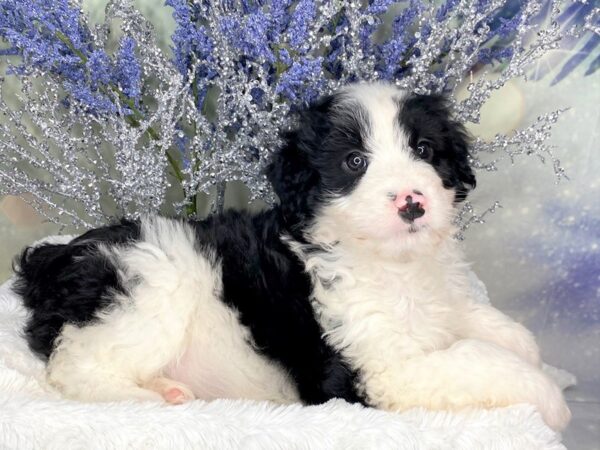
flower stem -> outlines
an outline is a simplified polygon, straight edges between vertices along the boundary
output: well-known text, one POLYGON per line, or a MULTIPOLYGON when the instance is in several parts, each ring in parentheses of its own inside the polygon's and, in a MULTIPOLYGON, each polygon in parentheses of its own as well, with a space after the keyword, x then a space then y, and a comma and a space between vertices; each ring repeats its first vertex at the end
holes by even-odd
POLYGON ((87 56, 82 52, 74 46, 70 39, 63 33, 61 31, 57 30, 55 33, 56 37, 66 45, 74 54, 80 58, 83 64, 86 64, 88 60, 87 56))

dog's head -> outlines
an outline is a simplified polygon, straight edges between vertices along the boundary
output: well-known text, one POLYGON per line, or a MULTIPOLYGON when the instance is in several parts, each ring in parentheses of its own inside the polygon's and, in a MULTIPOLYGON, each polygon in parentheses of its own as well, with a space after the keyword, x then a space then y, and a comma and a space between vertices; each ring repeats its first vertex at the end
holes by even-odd
POLYGON ((309 240, 324 242, 352 241, 387 249, 394 252, 428 240, 433 236, 448 236, 453 230, 451 224, 455 207, 475 185, 475 178, 468 161, 469 141, 464 127, 452 119, 447 102, 443 97, 408 94, 390 85, 378 84, 356 84, 320 101, 301 114, 298 128, 286 136, 287 143, 275 156, 267 172, 280 201, 284 218, 295 235, 302 234, 309 240))

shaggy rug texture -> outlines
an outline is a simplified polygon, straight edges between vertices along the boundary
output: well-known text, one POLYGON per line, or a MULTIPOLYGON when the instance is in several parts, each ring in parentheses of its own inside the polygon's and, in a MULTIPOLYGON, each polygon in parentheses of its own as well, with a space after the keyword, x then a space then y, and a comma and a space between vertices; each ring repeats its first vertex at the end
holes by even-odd
MULTIPOLYGON (((525 449, 564 449, 560 436, 545 425, 534 406, 525 404, 492 410, 473 410, 457 413, 428 411, 417 409, 395 414, 333 400, 320 406, 280 405, 265 402, 221 400, 208 402, 198 400, 184 405, 168 406, 147 402, 123 402, 87 404, 64 399, 44 381, 44 364, 31 353, 21 333, 27 314, 18 297, 11 292, 10 281, 0 287, 0 449, 7 449, 193 449, 420 449, 525 449)), ((565 371, 546 366, 546 370, 564 387, 574 384, 574 377, 565 371)), ((487 301, 485 287, 474 277, 473 287, 482 301, 487 301)))

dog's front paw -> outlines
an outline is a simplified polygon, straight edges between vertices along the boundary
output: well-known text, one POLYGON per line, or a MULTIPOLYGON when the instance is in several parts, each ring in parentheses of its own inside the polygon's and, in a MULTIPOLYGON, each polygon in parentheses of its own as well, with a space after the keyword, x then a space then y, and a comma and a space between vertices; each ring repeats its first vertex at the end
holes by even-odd
POLYGON ((572 417, 571 412, 565 400, 562 392, 559 387, 552 382, 548 380, 548 387, 541 392, 536 405, 547 425, 557 431, 561 431, 565 429, 569 423, 572 417))
POLYGON ((571 418, 571 413, 568 407, 561 389, 546 375, 540 371, 536 370, 522 376, 506 386, 511 390, 513 396, 511 403, 529 403, 536 406, 546 424, 553 429, 557 431, 561 431, 565 429, 569 423, 571 418))

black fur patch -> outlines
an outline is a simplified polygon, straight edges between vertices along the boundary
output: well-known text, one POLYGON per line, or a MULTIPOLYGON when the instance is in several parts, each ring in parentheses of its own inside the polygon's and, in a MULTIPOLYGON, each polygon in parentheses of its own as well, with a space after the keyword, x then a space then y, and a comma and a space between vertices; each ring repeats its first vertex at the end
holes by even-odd
POLYGON ((455 189, 455 201, 459 202, 465 199, 469 191, 475 187, 476 179, 468 161, 470 140, 467 132, 463 125, 453 120, 450 111, 447 98, 437 95, 418 95, 414 94, 401 101, 399 120, 401 127, 409 132, 409 145, 415 150, 419 139, 425 139, 431 142, 434 151, 431 163, 442 180, 445 188, 450 189, 455 189))
POLYGON ((249 328, 258 351, 281 364, 290 375, 296 384, 303 402, 310 404, 321 403, 335 397, 342 398, 350 402, 362 402, 356 392, 357 375, 324 340, 309 300, 312 287, 309 276, 305 273, 303 265, 281 240, 281 235, 287 231, 282 225, 281 210, 275 209, 255 216, 246 213, 230 211, 195 224, 198 242, 206 246, 213 247, 222 263, 223 293, 224 302, 239 312, 241 323, 249 328))

